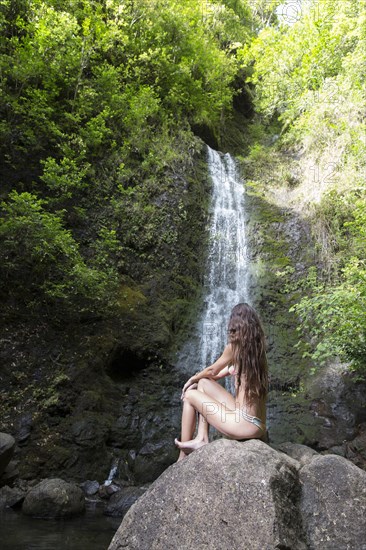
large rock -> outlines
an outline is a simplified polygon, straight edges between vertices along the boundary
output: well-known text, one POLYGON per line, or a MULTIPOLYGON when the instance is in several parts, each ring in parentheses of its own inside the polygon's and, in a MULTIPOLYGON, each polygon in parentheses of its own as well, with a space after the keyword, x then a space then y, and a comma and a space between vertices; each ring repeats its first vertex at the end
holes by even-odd
POLYGON ((111 543, 109 550, 180 549, 214 549, 239 548, 243 550, 258 550, 280 548, 319 550, 366 550, 366 473, 343 457, 329 454, 321 455, 302 445, 283 444, 280 449, 293 456, 296 460, 256 440, 241 443, 223 439, 214 442, 195 452, 186 459, 168 468, 129 510, 111 543))
POLYGON ((10 435, 6 433, 0 432, 0 478, 10 461, 13 455, 15 446, 15 439, 10 435))
POLYGON ((11 460, 6 467, 0 478, 0 486, 4 486, 12 484, 17 477, 19 477, 18 462, 19 461, 11 460))
POLYGON ((366 470, 366 422, 363 423, 358 426, 358 432, 356 436, 353 440, 348 442, 344 445, 345 449, 345 456, 350 460, 357 466, 365 470, 366 470))
POLYGON ((316 451, 309 447, 304 445, 289 442, 285 442, 276 446, 277 450, 283 452, 300 463, 301 466, 310 463, 314 456, 318 454, 316 451))
POLYGON ((366 473, 344 458, 336 455, 319 455, 314 457, 310 463, 303 467, 300 473, 300 480, 303 485, 301 508, 304 526, 306 531, 308 548, 312 550, 366 550, 366 473))
POLYGON ((22 489, 18 488, 14 488, 7 486, 0 488, 0 511, 1 511, 7 508, 11 508, 19 506, 24 499, 26 493, 22 489))
POLYGON ((299 513, 300 486, 298 482, 298 463, 285 455, 276 451, 261 441, 255 440, 240 443, 222 438, 193 453, 186 459, 169 467, 138 500, 129 510, 111 543, 109 550, 119 550, 126 547, 130 550, 185 549, 214 549, 239 548, 243 550, 260 550, 274 548, 295 548, 299 550, 306 548, 299 513))
POLYGON ((145 483, 154 481, 161 474, 165 471, 168 466, 175 462, 177 456, 177 452, 173 445, 171 444, 172 438, 169 440, 162 440, 156 443, 151 442, 144 445, 139 451, 132 463, 132 471, 135 478, 140 483, 145 483))
POLYGON ((104 513, 108 516, 117 517, 123 517, 138 498, 144 493, 146 489, 139 487, 126 487, 120 490, 111 496, 106 509, 104 513))
POLYGON ((85 501, 83 492, 77 485, 57 479, 45 479, 30 490, 27 494, 24 501, 22 510, 26 515, 30 515, 34 517, 45 518, 63 518, 70 517, 82 514, 85 510, 85 501))

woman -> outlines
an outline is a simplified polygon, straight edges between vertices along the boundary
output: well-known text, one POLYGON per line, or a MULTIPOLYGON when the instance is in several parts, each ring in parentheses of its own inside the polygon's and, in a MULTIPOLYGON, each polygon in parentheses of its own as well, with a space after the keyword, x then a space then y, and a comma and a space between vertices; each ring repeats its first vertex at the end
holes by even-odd
POLYGON ((266 413, 265 406, 268 388, 268 376, 264 333, 258 315, 252 307, 245 303, 240 303, 233 308, 228 325, 228 343, 219 359, 214 363, 191 377, 183 387, 182 396, 183 403, 181 441, 175 440, 175 444, 180 450, 179 460, 183 459, 192 451, 208 443, 208 429, 209 423, 227 437, 238 440, 264 437, 266 433, 265 421, 266 413), (229 375, 235 376, 235 397, 221 386, 216 380, 229 375), (193 440, 196 425, 196 413, 199 413, 197 435, 193 440))

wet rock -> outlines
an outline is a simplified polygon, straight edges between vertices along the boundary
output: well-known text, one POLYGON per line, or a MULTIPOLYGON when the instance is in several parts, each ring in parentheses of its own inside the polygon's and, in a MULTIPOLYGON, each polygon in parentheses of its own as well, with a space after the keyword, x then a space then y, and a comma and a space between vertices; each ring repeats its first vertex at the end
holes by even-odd
POLYGON ((260 441, 252 440, 243 443, 222 439, 210 444, 195 452, 186 459, 173 465, 165 471, 127 513, 108 550, 118 550, 125 548, 132 550, 165 549, 181 548, 184 540, 184 548, 208 548, 220 550, 224 548, 260 549, 267 548, 294 548, 301 550, 305 548, 301 523, 297 505, 300 497, 300 486, 298 482, 298 463, 285 455, 276 451, 260 441))
POLYGON ((101 498, 106 499, 110 498, 111 496, 120 490, 120 488, 117 484, 109 482, 107 482, 99 486, 99 488, 98 493, 101 498))
POLYGON ((141 445, 141 432, 139 428, 139 415, 135 412, 134 412, 131 404, 128 405, 124 407, 120 415, 111 427, 110 434, 108 440, 108 444, 117 448, 126 448, 141 445))
POLYGON ((286 454, 299 462, 301 466, 310 463, 314 456, 318 454, 316 451, 307 446, 301 444, 297 444, 289 442, 285 442, 276 446, 276 449, 286 454))
POLYGON ((80 487, 83 491, 86 496, 92 496, 94 495, 98 492, 99 488, 99 482, 95 480, 94 481, 88 480, 79 485, 80 487))
POLYGON ((136 501, 146 490, 145 488, 130 486, 132 487, 126 487, 120 490, 111 496, 106 509, 104 513, 108 516, 117 517, 122 517, 126 514, 129 509, 136 501))
POLYGON ((20 418, 18 430, 16 437, 17 437, 17 441, 19 445, 24 445, 26 444, 29 437, 32 429, 33 421, 32 415, 31 413, 27 413, 20 418))
POLYGON ((24 514, 35 517, 48 519, 53 518, 64 518, 76 516, 85 512, 85 505, 84 492, 76 485, 56 478, 54 479, 46 479, 42 481, 30 490, 26 495, 23 505, 22 510, 24 514))
POLYGON ((24 491, 19 488, 12 488, 8 486, 5 486, 0 489, 0 511, 9 508, 14 508, 20 505, 24 499, 25 495, 25 491, 24 491))
MULTIPOLYGON (((361 388, 366 387, 353 383, 345 365, 341 363, 333 362, 320 370, 309 385, 309 392, 312 398, 310 408, 315 420, 320 422, 318 427, 315 444, 317 449, 323 451, 336 447, 342 446, 345 440, 351 440, 356 436, 358 420, 360 414, 359 405, 361 388)), ((365 403, 365 397, 360 402, 365 403)))
POLYGON ((92 448, 99 447, 106 442, 110 428, 110 418, 106 417, 107 416, 91 412, 88 412, 83 415, 76 418, 73 423, 71 428, 71 432, 74 442, 80 446, 86 448, 92 448))
POLYGON ((326 450, 321 452, 321 454, 325 455, 326 454, 334 454, 339 456, 346 457, 346 445, 344 444, 342 445, 337 445, 333 446, 326 450))
POLYGON ((10 435, 6 433, 0 432, 0 476, 3 474, 13 455, 15 447, 15 439, 10 435))
POLYGON ((177 459, 177 452, 171 440, 162 440, 155 443, 151 442, 144 445, 137 454, 132 465, 132 471, 135 479, 140 483, 144 483, 153 481, 170 465, 177 459))
POLYGON ((360 425, 358 429, 358 433, 356 437, 351 441, 345 444, 345 454, 346 458, 350 459, 355 465, 365 470, 366 470, 366 422, 360 425))
POLYGON ((126 451, 122 451, 118 465, 118 469, 116 477, 118 478, 119 482, 126 483, 130 486, 133 480, 133 475, 130 469, 130 464, 133 464, 136 454, 132 460, 131 456, 130 451, 124 450, 126 451))
POLYGON ((314 456, 311 462, 303 467, 300 472, 300 480, 303 485, 301 504, 301 511, 306 534, 308 547, 313 550, 356 549, 364 549, 366 538, 366 473, 344 458, 336 455, 314 456))
POLYGON ((83 391, 77 403, 76 409, 76 413, 81 413, 84 411, 88 411, 103 412, 104 406, 104 400, 101 394, 94 390, 86 389, 88 390, 83 391))
POLYGON ((11 484, 19 475, 18 465, 18 461, 13 460, 12 459, 6 467, 4 472, 2 473, 0 481, 0 486, 11 484))

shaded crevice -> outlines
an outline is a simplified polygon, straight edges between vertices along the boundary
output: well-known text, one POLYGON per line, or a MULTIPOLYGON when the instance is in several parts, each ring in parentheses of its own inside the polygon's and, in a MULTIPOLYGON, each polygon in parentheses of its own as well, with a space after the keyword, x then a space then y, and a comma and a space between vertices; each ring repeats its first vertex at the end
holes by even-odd
POLYGON ((284 479, 276 478, 271 481, 271 489, 275 498, 273 498, 278 528, 278 536, 279 542, 275 545, 275 549, 288 550, 295 548, 299 550, 304 550, 308 548, 302 516, 300 508, 302 492, 299 472, 294 469, 284 483, 284 479), (287 501, 287 505, 283 506, 285 501, 287 501))
POLYGON ((141 353, 119 346, 118 346, 112 350, 106 364, 105 371, 108 376, 115 382, 122 381, 135 376, 139 374, 141 371, 150 366, 155 356, 145 353, 141 353))

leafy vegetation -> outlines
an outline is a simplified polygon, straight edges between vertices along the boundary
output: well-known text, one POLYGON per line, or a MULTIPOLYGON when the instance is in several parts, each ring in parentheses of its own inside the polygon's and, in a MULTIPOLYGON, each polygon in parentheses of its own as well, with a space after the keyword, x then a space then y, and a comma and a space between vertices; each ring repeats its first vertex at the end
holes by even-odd
POLYGON ((288 24, 280 0, 192 1, 171 0, 107 1, 2 0, 0 18, 1 140, 0 292, 5 321, 23 314, 58 324, 113 317, 126 320, 125 325, 162 348, 182 326, 184 315, 197 296, 202 275, 207 188, 202 145, 195 132, 239 149, 251 144, 247 164, 263 167, 268 185, 284 184, 292 201, 311 222, 321 260, 315 273, 312 269, 301 284, 307 293, 296 307, 317 362, 336 354, 362 371, 365 366, 365 220, 365 55, 366 47, 364 3, 357 0, 303 1, 297 19, 288 24), (285 156, 300 159, 296 174, 282 162, 285 156))
POLYGON ((22 314, 45 317, 55 324, 112 316, 131 319, 139 308, 148 310, 140 322, 148 334, 156 333, 157 345, 166 345, 170 332, 179 329, 185 312, 196 296, 201 278, 207 189, 206 173, 202 162, 202 145, 191 129, 205 127, 219 140, 224 113, 230 111, 241 69, 234 52, 251 38, 265 10, 259 8, 254 14, 246 2, 222 2, 163 0, 117 1, 2 0, 0 19, 1 115, 0 134, 2 215, 0 219, 1 256, 0 271, 3 312, 7 320, 22 314))
MULTIPOLYGON (((294 308, 302 320, 301 332, 308 337, 308 352, 318 364, 334 356, 348 362, 361 373, 366 373, 366 279, 365 232, 366 210, 365 182, 366 168, 366 153, 364 108, 366 99, 365 74, 366 67, 365 4, 356 0, 336 0, 332 2, 311 1, 302 3, 298 20, 291 25, 275 25, 263 29, 255 39, 240 50, 239 54, 245 66, 251 65, 251 73, 247 80, 252 89, 256 110, 268 132, 280 137, 271 149, 298 158, 297 178, 282 174, 282 184, 287 184, 289 200, 310 220, 320 257, 320 264, 311 268, 303 281, 299 283, 305 294, 294 308)), ((263 147, 252 148, 251 158, 263 156, 263 147)))

